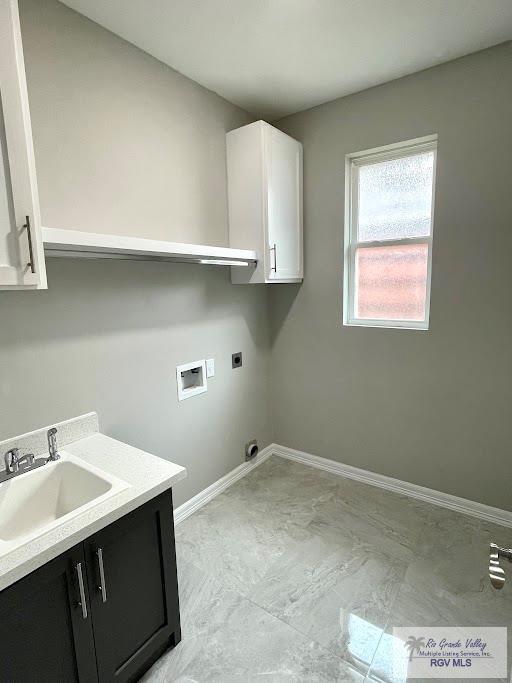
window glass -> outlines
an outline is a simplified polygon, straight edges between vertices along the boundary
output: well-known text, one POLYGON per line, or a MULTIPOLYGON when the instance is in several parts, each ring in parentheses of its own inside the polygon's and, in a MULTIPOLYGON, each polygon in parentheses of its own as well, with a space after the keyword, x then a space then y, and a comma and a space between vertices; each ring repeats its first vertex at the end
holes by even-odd
POLYGON ((361 247, 356 250, 356 284, 355 313, 357 318, 366 319, 423 321, 425 317, 426 295, 428 264, 428 246, 424 244, 412 245, 386 246, 369 248, 361 247))
POLYGON ((358 231, 358 241, 371 241, 421 237, 430 235, 432 196, 432 186, 434 162, 434 153, 430 151, 425 153, 364 165, 359 168, 358 231))

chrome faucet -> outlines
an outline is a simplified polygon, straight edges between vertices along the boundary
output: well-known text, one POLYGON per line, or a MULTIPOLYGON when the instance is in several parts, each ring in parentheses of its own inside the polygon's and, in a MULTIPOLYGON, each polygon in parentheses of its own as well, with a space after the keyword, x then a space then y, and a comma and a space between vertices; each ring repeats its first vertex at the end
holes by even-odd
POLYGON ((57 442, 57 428, 53 427, 47 431, 48 447, 48 457, 40 457, 36 458, 31 452, 20 457, 20 448, 14 447, 7 451, 4 456, 5 466, 5 470, 0 470, 0 483, 5 482, 18 475, 33 469, 39 468, 49 462, 56 461, 61 457, 58 451, 57 442))
POLYGON ((57 434, 57 428, 53 427, 47 431, 49 457, 48 458, 49 461, 55 461, 60 459, 60 454, 58 453, 57 440, 56 436, 57 434))
POLYGON ((26 469, 32 467, 35 460, 34 455, 30 453, 22 456, 19 455, 19 448, 13 448, 6 452, 4 457, 5 463, 5 472, 8 474, 13 474, 18 473, 20 469, 26 469))

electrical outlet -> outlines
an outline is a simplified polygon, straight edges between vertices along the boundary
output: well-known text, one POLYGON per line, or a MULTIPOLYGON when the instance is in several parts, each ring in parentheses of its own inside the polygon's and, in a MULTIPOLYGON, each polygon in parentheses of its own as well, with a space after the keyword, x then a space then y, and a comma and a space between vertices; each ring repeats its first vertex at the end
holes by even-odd
POLYGON ((242 367, 242 352, 239 352, 232 354, 232 367, 233 369, 242 367))

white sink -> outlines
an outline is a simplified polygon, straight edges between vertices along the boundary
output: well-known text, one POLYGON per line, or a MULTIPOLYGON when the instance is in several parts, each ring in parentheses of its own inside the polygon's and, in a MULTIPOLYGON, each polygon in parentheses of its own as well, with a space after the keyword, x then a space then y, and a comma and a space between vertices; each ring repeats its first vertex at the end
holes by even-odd
POLYGON ((124 490, 129 487, 127 483, 103 471, 68 453, 61 452, 61 458, 57 461, 48 463, 37 469, 19 475, 0 484, 0 557, 38 537, 124 490))

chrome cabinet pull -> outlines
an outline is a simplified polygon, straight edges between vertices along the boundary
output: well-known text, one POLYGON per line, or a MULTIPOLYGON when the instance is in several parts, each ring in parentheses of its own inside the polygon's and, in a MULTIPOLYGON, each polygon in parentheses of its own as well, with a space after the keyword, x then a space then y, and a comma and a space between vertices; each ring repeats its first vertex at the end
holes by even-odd
POLYGON ((80 600, 77 605, 81 606, 83 620, 87 619, 88 615, 85 592, 83 576, 82 569, 82 564, 78 563, 75 568, 77 573, 79 588, 80 596, 80 600))
POLYGON ((270 250, 274 252, 274 266, 270 269, 273 270, 275 272, 277 272, 277 252, 276 243, 274 243, 274 245, 270 250))
POLYGON ((104 604, 107 600, 107 594, 105 578, 104 570, 103 557, 103 552, 102 548, 98 548, 96 552, 97 556, 99 569, 100 579, 100 584, 98 587, 101 592, 102 600, 104 604))
POLYGON ((28 242, 29 250, 30 262, 27 264, 30 268, 32 273, 36 273, 35 266, 32 238, 31 231, 30 216, 26 215, 26 222, 23 226, 27 231, 28 242))

